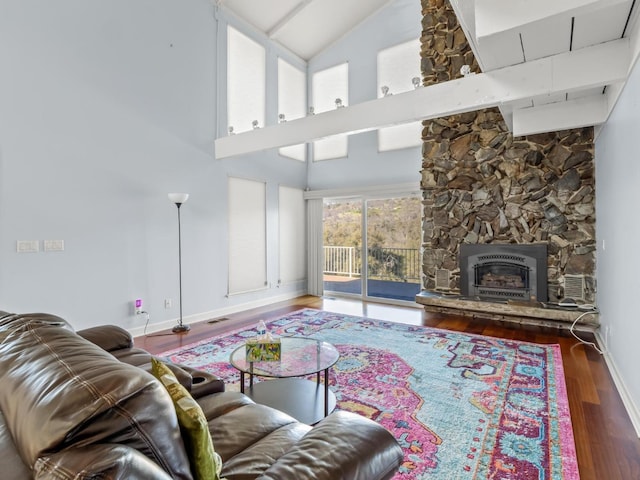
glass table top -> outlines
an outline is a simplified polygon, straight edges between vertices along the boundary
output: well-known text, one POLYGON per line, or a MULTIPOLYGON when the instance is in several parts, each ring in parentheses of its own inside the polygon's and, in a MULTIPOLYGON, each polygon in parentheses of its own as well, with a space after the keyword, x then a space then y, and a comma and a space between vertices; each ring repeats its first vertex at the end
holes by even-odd
POLYGON ((281 359, 277 361, 257 361, 251 362, 246 360, 245 345, 241 345, 231 353, 230 362, 234 367, 244 373, 260 376, 278 378, 294 377, 317 373, 334 365, 339 357, 339 353, 333 345, 324 341, 300 337, 281 337, 281 359))

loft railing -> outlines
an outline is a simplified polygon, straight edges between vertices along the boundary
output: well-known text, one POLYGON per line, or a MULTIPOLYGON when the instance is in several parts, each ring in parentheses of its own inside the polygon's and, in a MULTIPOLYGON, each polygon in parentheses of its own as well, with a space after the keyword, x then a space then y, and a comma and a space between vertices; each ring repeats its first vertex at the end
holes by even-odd
MULTIPOLYGON (((370 247, 368 258, 368 278, 399 281, 420 281, 420 256, 419 249, 382 247, 370 247)), ((359 277, 362 273, 362 253, 360 248, 356 247, 330 246, 324 246, 324 274, 353 277, 359 277)))

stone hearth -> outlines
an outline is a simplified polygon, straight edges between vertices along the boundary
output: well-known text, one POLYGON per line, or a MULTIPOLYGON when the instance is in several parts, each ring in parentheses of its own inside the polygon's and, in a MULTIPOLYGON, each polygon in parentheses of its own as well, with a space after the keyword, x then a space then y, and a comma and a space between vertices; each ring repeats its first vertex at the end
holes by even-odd
POLYGON ((559 328, 569 328, 572 323, 576 322, 576 329, 593 330, 599 325, 598 310, 588 310, 574 307, 570 308, 546 303, 509 301, 502 302, 482 300, 451 294, 445 294, 423 291, 416 296, 416 302, 422 305, 427 312, 446 313, 452 313, 477 318, 481 318, 512 323, 559 328))

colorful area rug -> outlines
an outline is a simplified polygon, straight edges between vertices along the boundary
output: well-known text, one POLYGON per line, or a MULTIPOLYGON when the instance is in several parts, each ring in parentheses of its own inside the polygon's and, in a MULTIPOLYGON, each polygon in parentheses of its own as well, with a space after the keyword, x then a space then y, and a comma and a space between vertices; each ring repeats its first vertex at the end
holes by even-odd
MULTIPOLYGON (((305 308, 266 324, 270 331, 280 336, 300 336, 317 338, 334 344, 342 355, 331 371, 330 385, 337 398, 337 408, 355 412, 377 421, 394 434, 404 451, 404 461, 394 480, 458 479, 463 480, 576 480, 579 476, 559 345, 541 345, 344 315, 305 308)), ((225 380, 228 390, 238 390, 239 374, 228 362, 230 353, 256 332, 248 328, 161 354, 168 359, 217 374, 225 380)))

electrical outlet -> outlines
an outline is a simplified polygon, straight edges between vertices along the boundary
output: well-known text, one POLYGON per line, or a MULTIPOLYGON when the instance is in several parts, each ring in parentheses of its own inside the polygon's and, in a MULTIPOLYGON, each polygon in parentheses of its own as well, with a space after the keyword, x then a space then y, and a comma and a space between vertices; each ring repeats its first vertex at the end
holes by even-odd
POLYGON ((165 299, 164 302, 165 309, 169 309, 172 308, 172 299, 165 299))

